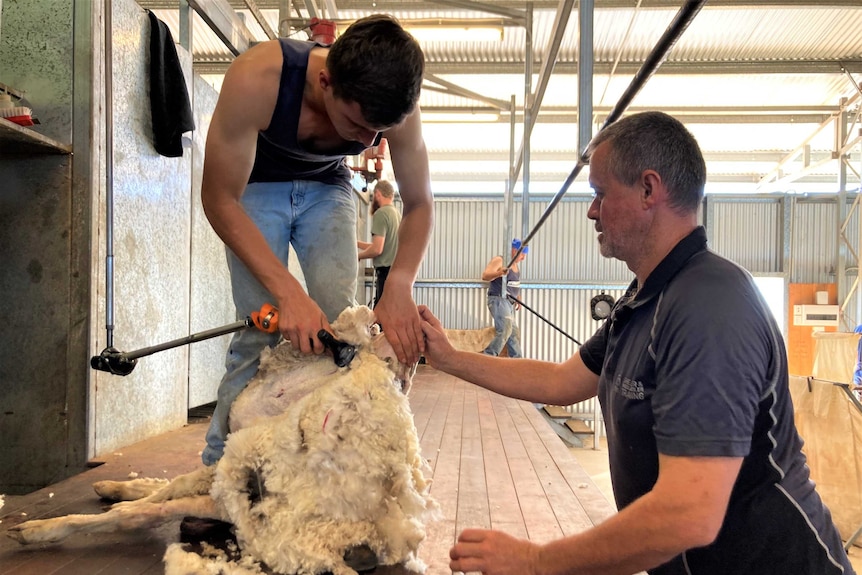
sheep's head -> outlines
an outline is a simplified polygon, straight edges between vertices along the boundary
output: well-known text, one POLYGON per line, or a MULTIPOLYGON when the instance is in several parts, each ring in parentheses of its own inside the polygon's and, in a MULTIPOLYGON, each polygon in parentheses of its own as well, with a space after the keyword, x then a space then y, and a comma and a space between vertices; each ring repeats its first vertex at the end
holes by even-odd
POLYGON ((404 394, 408 393, 412 383, 412 378, 416 371, 417 364, 407 365, 399 363, 396 354, 378 325, 373 311, 366 306, 356 306, 345 309, 331 325, 337 338, 358 347, 363 346, 368 348, 374 354, 386 362, 391 370, 395 375, 395 382, 404 394))
POLYGON ((395 374, 395 384, 400 386, 400 390, 406 395, 412 385, 412 377, 416 374, 417 364, 406 365, 399 362, 396 353, 382 332, 378 328, 377 333, 373 338, 370 345, 373 353, 382 359, 387 362, 391 371, 395 374))

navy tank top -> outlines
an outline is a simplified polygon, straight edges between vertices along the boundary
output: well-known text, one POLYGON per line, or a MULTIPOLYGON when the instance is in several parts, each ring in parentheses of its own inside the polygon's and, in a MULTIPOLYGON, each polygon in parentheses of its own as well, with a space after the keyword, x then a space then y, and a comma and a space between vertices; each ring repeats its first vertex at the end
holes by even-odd
MULTIPOLYGON (((306 180, 341 186, 347 190, 351 189, 351 172, 345 161, 345 156, 361 154, 367 147, 360 142, 347 142, 342 149, 323 155, 306 151, 298 141, 298 127, 310 51, 320 44, 281 37, 280 42, 283 55, 283 64, 277 101, 269 127, 258 135, 255 161, 248 183, 306 180)), ((379 143, 382 134, 378 134, 375 144, 379 143)))
MULTIPOLYGON (((507 293, 516 298, 519 296, 520 290, 520 271, 517 272, 510 268, 507 275, 507 293)), ((502 289, 502 277, 498 277, 490 282, 488 296, 500 296, 502 289)))

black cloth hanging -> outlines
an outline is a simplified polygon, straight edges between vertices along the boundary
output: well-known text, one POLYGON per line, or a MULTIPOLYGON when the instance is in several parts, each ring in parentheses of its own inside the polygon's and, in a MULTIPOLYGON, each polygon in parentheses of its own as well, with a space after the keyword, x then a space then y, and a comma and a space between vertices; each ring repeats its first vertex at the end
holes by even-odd
POLYGON ((157 18, 153 12, 148 10, 151 27, 150 50, 150 99, 152 118, 154 147, 159 154, 169 157, 181 157, 183 153, 181 138, 182 134, 195 128, 188 91, 183 73, 172 36, 166 24, 157 18))

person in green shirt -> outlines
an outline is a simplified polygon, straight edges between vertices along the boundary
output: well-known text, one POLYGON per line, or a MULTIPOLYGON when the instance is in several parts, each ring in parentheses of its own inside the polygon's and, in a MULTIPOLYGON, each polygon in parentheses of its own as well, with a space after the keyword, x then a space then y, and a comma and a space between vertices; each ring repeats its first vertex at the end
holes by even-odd
POLYGON ((390 267, 394 261, 398 246, 398 236, 401 219, 401 214, 393 204, 395 191, 391 183, 385 180, 379 180, 374 188, 372 204, 372 242, 357 241, 357 246, 360 251, 358 255, 359 260, 373 258, 373 264, 375 271, 375 288, 374 307, 376 307, 382 295, 390 267))

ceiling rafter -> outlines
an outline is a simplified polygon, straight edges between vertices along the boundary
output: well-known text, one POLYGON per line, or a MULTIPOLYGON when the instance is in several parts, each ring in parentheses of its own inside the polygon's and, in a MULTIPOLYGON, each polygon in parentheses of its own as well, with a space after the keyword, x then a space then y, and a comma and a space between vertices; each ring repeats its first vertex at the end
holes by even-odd
MULTIPOLYGON (((841 73, 846 70, 852 73, 862 73, 862 58, 850 59, 774 60, 765 61, 737 60, 700 62, 665 61, 655 75, 728 75, 751 74, 832 74, 841 73)), ((444 62, 426 61, 426 71, 434 76, 447 75, 494 75, 523 74, 524 66, 523 60, 506 62, 444 62)), ((232 60, 211 61, 198 59, 194 63, 195 70, 202 74, 224 74, 232 60)), ((554 67, 554 74, 577 75, 577 61, 558 61, 554 67)), ((640 66, 640 62, 620 62, 615 69, 615 75, 635 74, 640 66)), ((610 73, 614 63, 597 61, 594 65, 594 75, 606 75, 610 73)))
MULTIPOLYGON (((824 0, 820 2, 816 0, 711 0, 706 8, 752 8, 763 7, 786 8, 825 8, 858 7, 858 0, 824 0)), ((399 10, 429 10, 444 3, 437 2, 392 0, 340 0, 339 5, 342 10, 386 11, 399 10)), ((632 9, 632 0, 595 0, 595 9, 632 9)), ((642 7, 646 9, 668 9, 679 10, 680 0, 644 0, 642 7)), ((493 5, 500 8, 523 9, 525 2, 521 0, 496 0, 493 5)), ((553 10, 558 4, 552 0, 536 0, 532 2, 534 10, 546 9, 553 10)), ((278 0, 257 0, 260 8, 278 8, 278 0)), ((242 0, 230 0, 236 9, 242 6, 242 0)), ((151 0, 164 4, 171 4, 171 0, 151 0)))
MULTIPOLYGON (((667 99, 654 90, 644 100, 653 109, 663 109, 691 125, 708 147, 703 150, 709 162, 723 162, 710 172, 725 182, 745 182, 751 190, 780 162, 781 167, 767 179, 782 179, 795 170, 794 181, 835 184, 836 176, 824 177, 820 169, 834 171, 832 162, 806 149, 801 159, 787 157, 793 146, 836 113, 835 105, 826 105, 844 95, 839 76, 847 76, 856 85, 862 71, 862 42, 854 32, 862 22, 862 4, 857 0, 712 0, 703 9, 706 20, 682 50, 666 59, 656 74, 666 87, 667 99), (782 156, 740 152, 750 139, 766 150, 784 150, 782 156), (755 125, 754 138, 734 138, 733 134, 747 133, 755 125), (729 169, 728 164, 738 161, 740 166, 729 169)), ((551 58, 554 78, 548 87, 550 100, 559 106, 531 106, 533 94, 524 94, 530 112, 515 110, 515 121, 523 127, 526 119, 542 126, 542 139, 567 143, 567 133, 578 120, 575 91, 571 86, 578 74, 578 44, 575 29, 568 30, 556 55, 545 53, 557 34, 561 0, 447 0, 432 2, 393 0, 338 0, 338 7, 347 22, 368 13, 391 12, 407 23, 412 17, 456 22, 485 13, 504 16, 505 33, 500 44, 462 41, 424 43, 427 76, 423 88, 422 112, 439 112, 437 119, 427 118, 436 149, 428 148, 433 159, 450 158, 451 173, 446 174, 445 162, 433 168, 435 180, 480 182, 490 172, 482 153, 454 152, 453 147, 470 145, 470 135, 480 130, 462 132, 449 126, 432 128, 432 122, 463 114, 466 125, 489 112, 501 123, 510 122, 509 102, 503 101, 525 72, 524 32, 510 28, 523 26, 519 15, 533 10, 533 34, 540 39, 532 56, 533 78, 548 80, 551 58), (457 159, 476 158, 475 175, 460 174, 457 159), (452 142, 439 141, 442 133, 450 134, 452 142), (499 81, 485 81, 487 75, 501 76, 499 81), (549 124, 565 125, 563 133, 549 124)), ((593 75, 599 83, 602 78, 630 76, 640 70, 642 53, 647 50, 653 29, 661 26, 666 14, 679 9, 680 0, 592 0, 595 13, 605 12, 600 21, 600 36, 596 36, 593 75), (621 49, 622 28, 630 18, 617 18, 610 10, 631 11, 638 4, 638 33, 621 49)), ((328 0, 191 0, 200 4, 219 3, 229 7, 252 27, 256 42, 266 38, 253 20, 267 19, 274 26, 273 11, 290 4, 298 10, 293 22, 308 23, 308 6, 322 5, 328 0)), ((195 37, 194 70, 204 76, 223 75, 233 58, 208 29, 195 37)), ((554 166, 540 165, 531 170, 532 182, 561 181, 554 166)), ((840 150, 856 159, 862 149, 862 138, 856 130, 840 150)), ((139 0, 142 6, 176 10, 176 0, 139 0)), ((817 150, 828 149, 829 129, 817 135, 817 150)), ((594 124, 610 113, 604 106, 594 110, 594 124)), ((861 170, 852 170, 849 184, 857 183, 861 170)), ((487 128, 487 133, 500 134, 500 124, 487 128)), ((534 160, 543 161, 547 156, 539 151, 534 160)), ((859 101, 853 107, 859 116, 859 101)), ((505 179, 505 173, 490 178, 505 179)))

